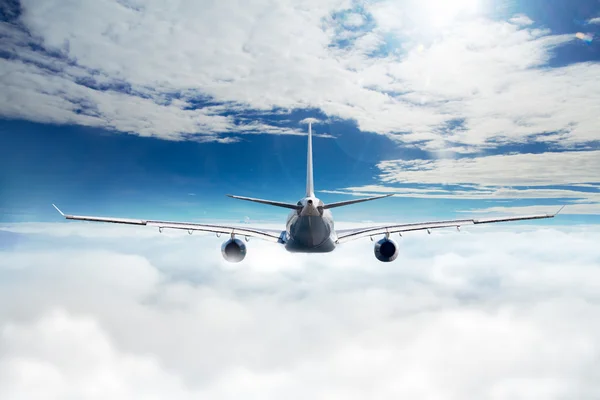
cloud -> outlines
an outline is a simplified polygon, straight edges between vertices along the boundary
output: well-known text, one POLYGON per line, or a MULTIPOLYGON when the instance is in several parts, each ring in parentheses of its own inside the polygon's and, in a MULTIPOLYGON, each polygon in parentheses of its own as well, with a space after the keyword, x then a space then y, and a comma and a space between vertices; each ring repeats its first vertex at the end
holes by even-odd
POLYGON ((112 130, 117 130, 145 136, 153 136, 171 140, 193 139, 206 141, 213 140, 231 141, 231 138, 220 138, 215 135, 226 133, 236 133, 303 134, 300 130, 274 126, 258 122, 236 123, 232 116, 225 116, 211 106, 200 109, 184 109, 190 106, 184 101, 172 101, 168 104, 162 104, 155 98, 132 95, 113 90, 100 91, 73 82, 73 76, 51 73, 39 67, 16 61, 0 60, 0 65, 6 73, 0 78, 4 89, 0 95, 4 116, 48 123, 62 123, 101 127, 112 130))
POLYGON ((590 62, 547 69, 555 49, 574 40, 572 35, 557 35, 529 26, 528 16, 517 15, 508 22, 489 20, 468 0, 447 7, 440 2, 382 1, 356 9, 347 1, 278 2, 275 7, 271 2, 206 3, 189 1, 166 5, 160 0, 145 2, 82 1, 75 2, 24 0, 18 22, 1 24, 10 57, 3 60, 4 78, 0 109, 4 116, 48 122, 82 124, 178 140, 189 135, 227 135, 238 132, 288 134, 300 131, 267 123, 270 113, 279 110, 318 109, 328 116, 355 120, 361 130, 387 134, 399 141, 427 149, 457 149, 464 152, 474 148, 494 147, 497 142, 523 142, 544 133, 537 139, 567 146, 595 141, 600 90, 594 90, 599 66, 590 62), (257 111, 263 121, 256 126, 236 122, 236 118, 257 111), (204 98, 210 105, 197 102, 204 98), (346 18, 332 18, 336 13, 346 18))
POLYGON ((177 105, 160 105, 150 99, 125 94, 115 91, 99 91, 74 83, 71 79, 55 74, 49 74, 38 67, 14 61, 0 60, 0 66, 5 72, 2 77, 2 85, 5 89, 0 96, 4 115, 13 118, 18 118, 47 123, 64 123, 88 126, 95 126, 135 133, 144 136, 158 136, 166 139, 175 140, 182 139, 184 134, 211 134, 230 131, 235 127, 231 118, 213 114, 208 110, 183 110, 177 105))
POLYGON ((0 59, 0 66, 5 73, 0 77, 0 81, 4 89, 0 95, 0 109, 4 117, 18 118, 47 123, 74 124, 99 127, 146 136, 155 136, 170 140, 190 139, 205 141, 212 140, 226 142, 236 141, 231 138, 218 138, 219 133, 257 133, 302 135, 301 130, 271 125, 257 120, 250 120, 242 115, 235 118, 230 114, 240 108, 235 105, 213 105, 193 107, 198 95, 181 96, 157 85, 152 87, 132 84, 121 77, 82 65, 69 57, 68 51, 50 47, 42 51, 31 50, 45 45, 42 40, 11 24, 0 22, 0 32, 12 46, 5 48, 11 57, 0 59))
POLYGON ((46 313, 37 321, 28 325, 14 324, 4 324, 1 336, 3 346, 8 350, 0 362, 0 370, 4 379, 0 379, 0 393, 4 399, 59 399, 73 397, 85 399, 99 399, 104 398, 131 399, 190 398, 180 380, 161 368, 154 356, 129 354, 116 349, 107 334, 93 317, 73 316, 63 310, 58 309, 46 313))
POLYGON ((531 25, 535 22, 528 17, 529 16, 522 14, 520 14, 513 17, 509 20, 512 23, 516 25, 523 26, 527 26, 531 25))
MULTIPOLYGON (((108 227, 115 235, 95 235, 98 224, 41 224, 35 232, 22 235, 18 246, 0 253, 0 395, 3 399, 60 398, 196 398, 233 399, 242 396, 268 398, 365 398, 432 397, 512 399, 516 396, 593 399, 599 394, 594 366, 600 353, 600 326, 594 317, 600 310, 593 300, 598 292, 600 253, 597 245, 600 235, 596 227, 542 228, 511 227, 405 235, 397 262, 382 265, 373 257, 371 241, 363 240, 324 255, 291 254, 272 244, 251 240, 247 260, 238 265, 222 262, 218 249, 220 241, 211 236, 152 233, 140 238, 136 228, 108 227), (65 225, 78 225, 85 236, 75 232, 66 238, 53 235, 65 225)), ((10 234, 20 225, 2 226, 10 234)))
POLYGON ((454 159, 420 160, 405 160, 382 161, 378 165, 381 171, 381 178, 383 182, 392 183, 425 183, 468 184, 503 186, 522 186, 565 185, 583 183, 599 183, 600 177, 597 172, 600 168, 600 151, 583 151, 579 152, 549 152, 537 154, 512 154, 454 159))
POLYGON ((316 124, 322 121, 318 120, 320 119, 312 118, 306 118, 300 121, 301 124, 307 124, 311 123, 316 124))
POLYGON ((344 26, 348 27, 349 28, 355 28, 359 27, 365 23, 365 20, 362 14, 358 13, 349 13, 345 15, 343 22, 344 26))
MULTIPOLYGON (((579 151, 577 152, 551 152, 535 154, 510 154, 453 159, 413 160, 388 160, 379 163, 379 184, 366 185, 333 190, 325 190, 326 193, 344 193, 356 195, 371 195, 383 193, 392 193, 402 197, 472 200, 539 199, 560 199, 561 204, 572 204, 564 213, 591 214, 600 214, 600 176, 596 171, 600 171, 600 151, 579 151)), ((485 211, 507 211, 506 207, 485 208, 485 211)), ((513 212, 523 211, 524 207, 515 207, 513 212)), ((557 207, 551 206, 554 212, 557 207)))
MULTIPOLYGON (((600 201, 600 194, 596 192, 583 191, 581 187, 577 186, 570 190, 566 189, 540 189, 536 188, 530 189, 516 188, 494 187, 490 186, 484 187, 464 187, 461 189, 445 189, 437 187, 424 188, 404 187, 394 187, 379 185, 367 185, 358 187, 349 187, 342 190, 323 190, 322 193, 341 194, 349 194, 357 196, 372 196, 383 193, 391 193, 398 197, 428 198, 447 199, 478 200, 534 199, 568 199, 572 201, 589 199, 588 200, 600 201)), ((593 187, 593 189, 598 189, 598 187, 593 187)))
POLYGON ((600 24, 600 17, 597 17, 595 18, 590 19, 586 22, 589 24, 600 24))
MULTIPOLYGON (((518 207, 520 206, 506 207, 493 207, 473 209, 464 210, 458 211, 461 212, 473 214, 478 213, 508 214, 517 215, 528 215, 542 213, 547 213, 552 214, 558 212, 556 206, 541 206, 526 206, 518 207)), ((592 202, 594 203, 573 204, 569 204, 562 213, 567 214, 581 215, 600 214, 600 202, 592 202)))

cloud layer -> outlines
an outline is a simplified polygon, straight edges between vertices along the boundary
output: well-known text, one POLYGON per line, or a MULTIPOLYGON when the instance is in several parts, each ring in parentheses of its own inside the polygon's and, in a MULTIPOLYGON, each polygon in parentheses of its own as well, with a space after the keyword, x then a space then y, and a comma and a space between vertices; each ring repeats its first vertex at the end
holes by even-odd
POLYGON ((355 120, 361 130, 387 134, 400 141, 427 149, 467 152, 508 142, 519 143, 535 137, 564 147, 596 140, 600 100, 596 77, 600 74, 597 63, 581 63, 546 69, 555 49, 576 39, 574 35, 557 35, 535 27, 527 16, 519 15, 505 22, 487 18, 485 9, 463 0, 450 7, 439 1, 385 1, 354 6, 348 1, 276 2, 264 1, 229 3, 184 1, 176 3, 161 1, 82 1, 78 2, 23 0, 21 16, 1 25, 4 51, 11 56, 1 60, 3 71, 0 110, 4 116, 47 122, 82 124, 177 140, 192 134, 226 135, 232 132, 269 133, 299 133, 295 130, 269 124, 269 113, 314 107, 329 116, 355 120))
POLYGON ((528 228, 515 226, 407 236, 401 240, 401 254, 396 262, 384 265, 374 259, 371 241, 360 241, 327 255, 290 254, 271 244, 251 240, 247 260, 240 264, 228 264, 220 259, 218 238, 175 233, 159 234, 153 231, 71 223, 2 226, 5 239, 0 258, 0 395, 3 399, 122 398, 274 398, 435 398, 456 399, 597 398, 600 393, 595 365, 600 352, 597 297, 600 268, 599 233, 597 228, 528 228))

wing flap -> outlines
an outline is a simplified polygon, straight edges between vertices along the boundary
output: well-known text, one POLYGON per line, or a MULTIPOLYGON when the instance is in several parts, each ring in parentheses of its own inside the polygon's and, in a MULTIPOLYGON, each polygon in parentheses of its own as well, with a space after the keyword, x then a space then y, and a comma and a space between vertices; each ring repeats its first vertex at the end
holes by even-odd
POLYGON ((206 224, 184 223, 161 221, 147 221, 147 226, 152 226, 160 228, 174 229, 194 231, 198 231, 227 234, 229 235, 233 234, 236 235, 254 237, 273 242, 281 242, 284 231, 266 230, 233 226, 211 225, 206 224))

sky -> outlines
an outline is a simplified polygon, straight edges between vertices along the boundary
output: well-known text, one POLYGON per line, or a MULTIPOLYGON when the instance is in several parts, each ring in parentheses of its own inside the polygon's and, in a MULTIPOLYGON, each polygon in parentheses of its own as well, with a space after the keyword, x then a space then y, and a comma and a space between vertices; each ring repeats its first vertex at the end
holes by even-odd
POLYGON ((68 2, 63 1, 11 0, 0 4, 1 66, 0 123, 1 221, 56 221, 58 217, 49 204, 56 203, 68 212, 161 219, 280 221, 286 212, 226 198, 227 193, 295 202, 304 194, 306 133, 305 117, 317 118, 314 153, 316 194, 328 202, 365 194, 397 193, 393 198, 335 211, 342 220, 404 220, 458 217, 468 214, 552 212, 567 203, 563 218, 570 223, 600 222, 599 48, 600 6, 596 0, 548 1, 457 0, 393 1, 236 2, 111 0, 68 2))
POLYGON ((533 399, 600 399, 598 299, 600 276, 600 6, 599 0, 303 0, 203 1, 181 0, 0 0, 0 398, 10 400, 53 399, 254 399, 533 399), (379 263, 368 238, 343 245, 330 254, 290 254, 277 245, 250 239, 247 258, 240 264, 225 263, 214 235, 64 221, 51 204, 73 214, 201 222, 249 222, 261 227, 284 227, 287 210, 230 199, 227 193, 295 203, 305 192, 307 118, 315 118, 313 142, 316 196, 328 202, 393 192, 393 197, 334 210, 337 227, 348 228, 358 224, 553 212, 568 206, 553 220, 395 236, 400 252, 394 263, 379 263))

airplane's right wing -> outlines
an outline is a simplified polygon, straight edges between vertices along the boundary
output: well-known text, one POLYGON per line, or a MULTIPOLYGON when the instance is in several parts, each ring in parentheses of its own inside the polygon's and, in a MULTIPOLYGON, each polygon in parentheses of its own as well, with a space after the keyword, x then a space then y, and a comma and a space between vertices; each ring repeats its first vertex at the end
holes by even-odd
POLYGON ((437 229, 442 228, 455 227, 459 228, 465 225, 472 225, 505 222, 553 218, 562 210, 563 206, 559 211, 554 214, 539 214, 519 216, 503 217, 497 217, 478 219, 468 219, 454 220, 436 221, 420 223, 389 225, 343 230, 337 231, 338 238, 337 243, 339 244, 360 238, 378 235, 385 235, 395 233, 399 233, 411 231, 437 229))

